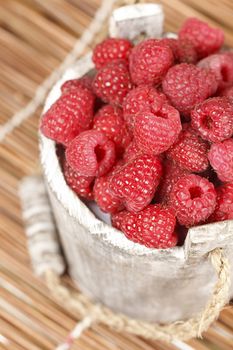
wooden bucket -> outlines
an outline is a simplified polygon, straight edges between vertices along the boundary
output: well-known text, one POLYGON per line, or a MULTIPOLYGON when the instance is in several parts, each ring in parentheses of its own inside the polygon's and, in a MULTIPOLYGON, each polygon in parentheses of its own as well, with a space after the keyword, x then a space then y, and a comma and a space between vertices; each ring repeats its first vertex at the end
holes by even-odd
MULTIPOLYGON (((100 302, 115 311, 121 312, 135 318, 162 323, 188 319, 202 310, 210 296, 216 279, 214 271, 207 257, 208 253, 218 247, 224 248, 231 264, 231 277, 233 281, 233 221, 228 221, 194 227, 189 230, 183 247, 176 247, 164 250, 150 249, 128 240, 122 233, 111 226, 108 215, 104 214, 92 203, 84 203, 66 184, 56 153, 55 143, 40 134, 41 161, 47 187, 63 250, 67 260, 70 275, 80 290, 96 301, 100 302)), ((68 70, 52 90, 49 95, 45 105, 44 112, 59 97, 61 84, 66 80, 80 77, 94 68, 90 53, 78 61, 76 65, 68 70)), ((118 32, 127 33, 122 26, 122 17, 118 29, 117 15, 112 14, 111 27, 116 36, 118 32)), ((144 26, 140 16, 138 20, 130 18, 136 35, 144 26), (135 20, 139 23, 139 29, 135 31, 135 20)), ((229 298, 233 296, 233 286, 232 284, 229 298)), ((125 26, 130 27, 124 14, 125 26)))

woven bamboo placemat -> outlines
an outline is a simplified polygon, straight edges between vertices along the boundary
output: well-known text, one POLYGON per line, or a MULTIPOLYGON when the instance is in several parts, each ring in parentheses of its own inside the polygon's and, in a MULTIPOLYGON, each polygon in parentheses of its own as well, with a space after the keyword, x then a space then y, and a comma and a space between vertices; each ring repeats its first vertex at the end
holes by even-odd
MULTIPOLYGON (((7 136, 0 147, 0 208, 0 333, 0 349, 25 350, 53 349, 65 339, 78 320, 78 315, 73 314, 56 303, 49 294, 43 282, 35 277, 31 271, 17 193, 18 183, 23 176, 34 173, 39 170, 37 131, 40 109, 35 114, 7 136)), ((2 126, 32 98, 37 87, 62 61, 77 39, 90 22, 96 10, 100 4, 100 0, 0 0, 0 122, 2 126)), ((233 350, 233 310, 229 308, 222 312, 220 318, 204 336, 202 340, 195 340, 174 345, 163 344, 159 342, 149 342, 127 334, 117 334, 102 326, 98 325, 87 331, 75 343, 71 349, 94 350, 174 350, 178 349, 189 350, 193 349, 202 350, 212 349, 233 350)), ((227 44, 233 47, 233 0, 182 0, 166 0, 158 2, 163 3, 166 15, 166 31, 176 30, 187 16, 196 16, 216 25, 222 26, 225 31, 227 44)), ((72 284, 67 275, 64 279, 66 283, 72 284)))

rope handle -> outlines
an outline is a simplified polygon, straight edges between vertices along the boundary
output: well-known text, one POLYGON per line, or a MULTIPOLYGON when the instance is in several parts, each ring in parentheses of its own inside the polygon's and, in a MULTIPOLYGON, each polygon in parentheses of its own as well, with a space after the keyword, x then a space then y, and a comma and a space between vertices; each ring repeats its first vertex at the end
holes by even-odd
POLYGON ((119 332, 126 332, 152 340, 160 340, 168 342, 176 340, 184 341, 196 337, 201 337, 202 333, 208 329, 212 322, 217 319, 222 308, 225 306, 229 299, 230 275, 230 267, 229 262, 222 248, 217 248, 208 254, 214 268, 217 274, 217 281, 214 287, 212 295, 203 310, 197 316, 184 321, 179 321, 164 325, 146 322, 130 318, 125 315, 115 313, 108 308, 101 305, 92 303, 87 297, 80 293, 74 291, 63 285, 59 276, 51 270, 45 271, 45 277, 47 285, 51 293, 57 300, 70 309, 79 313, 82 318, 90 317, 93 323, 98 322, 102 323, 119 332))

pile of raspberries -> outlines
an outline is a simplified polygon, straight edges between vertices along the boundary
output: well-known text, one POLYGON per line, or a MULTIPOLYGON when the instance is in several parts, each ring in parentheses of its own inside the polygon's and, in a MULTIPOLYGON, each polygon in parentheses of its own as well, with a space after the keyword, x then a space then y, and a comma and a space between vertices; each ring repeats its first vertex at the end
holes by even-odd
POLYGON ((111 214, 112 225, 121 231, 128 239, 151 248, 169 248, 183 243, 188 227, 218 221, 233 219, 233 51, 221 49, 225 38, 222 30, 211 27, 206 23, 194 18, 188 18, 178 33, 178 38, 146 39, 135 46, 126 39, 108 38, 95 47, 92 58, 96 68, 95 75, 67 81, 61 86, 61 96, 42 117, 41 130, 46 137, 56 141, 62 151, 61 164, 66 182, 79 197, 88 200, 94 200, 102 211, 111 214))

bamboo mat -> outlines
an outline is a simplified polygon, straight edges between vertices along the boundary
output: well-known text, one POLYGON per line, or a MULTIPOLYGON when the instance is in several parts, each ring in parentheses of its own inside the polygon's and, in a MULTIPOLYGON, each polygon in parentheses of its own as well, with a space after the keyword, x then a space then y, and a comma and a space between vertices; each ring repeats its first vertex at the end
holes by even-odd
MULTIPOLYGON (((0 349, 25 350, 53 349, 62 342, 78 320, 78 316, 66 310, 52 299, 42 281, 34 277, 30 267, 17 193, 17 187, 21 177, 38 171, 38 154, 37 129, 40 110, 11 133, 0 146, 0 200, 1 206, 0 221, 0 349)), ((20 110, 32 97, 37 87, 60 63, 91 20, 100 3, 100 0, 0 0, 0 121, 2 125, 16 112, 20 110)), ((149 342, 131 335, 115 333, 102 326, 98 325, 87 331, 75 343, 72 349, 93 350, 174 350, 178 349, 189 350, 193 349, 202 350, 233 350, 233 310, 229 308, 222 312, 220 318, 204 336, 202 340, 192 340, 184 347, 184 342, 173 345, 163 344, 159 342, 149 342)), ((165 0, 160 2, 164 4, 166 16, 166 30, 176 30, 187 16, 196 16, 223 27, 225 31, 227 44, 233 46, 233 0, 165 0)), ((67 283, 71 283, 67 276, 63 278, 67 283)))

